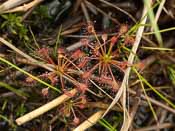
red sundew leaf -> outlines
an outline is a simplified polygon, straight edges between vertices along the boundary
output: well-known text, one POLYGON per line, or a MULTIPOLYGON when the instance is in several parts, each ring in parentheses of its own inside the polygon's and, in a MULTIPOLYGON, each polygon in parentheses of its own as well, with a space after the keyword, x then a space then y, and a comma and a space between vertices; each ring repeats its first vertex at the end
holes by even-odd
POLYGON ((68 91, 64 89, 63 91, 65 95, 69 96, 70 97, 74 97, 76 95, 72 93, 71 93, 68 91))
POLYGON ((71 115, 70 109, 69 109, 67 104, 62 105, 64 106, 59 110, 61 116, 68 117, 72 116, 71 115))
POLYGON ((43 58, 47 60, 46 61, 50 64, 54 64, 54 61, 50 58, 49 53, 49 49, 47 48, 43 48, 38 50, 38 54, 43 58))
POLYGON ((85 105, 83 104, 78 104, 80 105, 76 105, 81 109, 84 109, 85 107, 85 105))
POLYGON ((114 60, 113 60, 112 59, 111 64, 117 68, 118 68, 122 71, 124 72, 124 71, 129 65, 130 64, 126 61, 120 61, 122 62, 114 60))
POLYGON ((48 78, 50 74, 51 73, 46 72, 38 76, 41 78, 48 78))
POLYGON ((43 88, 45 89, 41 89, 43 90, 41 91, 43 96, 45 97, 48 96, 48 92, 49 88, 43 88))
POLYGON ((121 69, 126 69, 128 65, 128 62, 127 61, 123 61, 125 62, 121 62, 117 64, 119 65, 121 69))
POLYGON ((80 68, 86 67, 85 66, 89 61, 89 59, 85 58, 81 61, 80 62, 77 66, 80 68))
POLYGON ((113 45, 117 42, 118 38, 118 36, 113 36, 110 41, 111 41, 112 46, 113 45))
POLYGON ((30 77, 27 77, 25 81, 28 83, 32 83, 36 81, 32 78, 30 77))
POLYGON ((81 103, 85 105, 87 102, 87 98, 85 96, 81 96, 81 103))
POLYGON ((94 27, 92 23, 93 22, 89 22, 87 28, 88 33, 94 33, 95 31, 94 27))
POLYGON ((102 34, 102 36, 101 36, 104 43, 105 43, 105 42, 108 38, 107 34, 102 34))
POLYGON ((100 78, 103 83, 110 85, 113 90, 113 91, 117 91, 119 87, 118 82, 117 84, 116 80, 106 76, 103 76, 100 78))
POLYGON ((139 70, 143 70, 145 67, 145 63, 144 62, 140 62, 135 65, 137 69, 138 68, 139 70))
POLYGON ((112 78, 106 76, 102 76, 99 78, 102 83, 110 85, 112 82, 112 78))
POLYGON ((127 45, 129 44, 133 45, 134 41, 135 43, 135 38, 132 36, 126 36, 124 43, 127 45))
POLYGON ((120 27, 119 32, 120 35, 125 34, 128 30, 128 25, 124 24, 123 23, 120 27))
POLYGON ((63 104, 59 106, 58 111, 60 116, 66 117, 70 117, 72 113, 71 114, 71 110, 69 102, 64 102, 63 104))
POLYGON ((42 55, 47 56, 49 55, 49 53, 48 48, 42 48, 37 51, 39 55, 44 56, 42 55))
POLYGON ((57 53, 60 54, 64 54, 66 52, 64 48, 58 48, 57 53))
POLYGON ((95 46, 95 47, 92 52, 94 56, 100 56, 101 52, 100 54, 99 48, 100 50, 99 46, 95 46))
POLYGON ((85 79, 89 78, 91 76, 92 72, 90 71, 86 72, 85 71, 82 75, 82 78, 85 79))
POLYGON ((53 60, 49 57, 47 59, 48 64, 55 64, 53 60))
POLYGON ((79 124, 80 123, 80 119, 78 117, 74 117, 73 121, 73 125, 75 125, 75 126, 79 124))
POLYGON ((85 79, 89 78, 92 74, 97 68, 99 65, 100 64, 96 64, 95 66, 88 71, 83 73, 82 76, 83 79, 85 79))
POLYGON ((48 77, 51 82, 51 85, 55 85, 58 81, 58 75, 57 77, 55 73, 51 73, 48 77))
POLYGON ((75 51, 74 51, 71 56, 74 60, 75 59, 81 58, 85 56, 85 53, 83 52, 79 49, 75 51))
POLYGON ((87 99, 85 95, 83 95, 79 97, 77 101, 79 102, 77 102, 78 104, 76 105, 81 105, 79 104, 85 105, 87 103, 87 99))
POLYGON ((99 77, 95 78, 96 81, 98 81, 98 83, 106 84, 110 86, 115 93, 118 89, 119 87, 119 86, 117 82, 115 81, 117 80, 114 80, 110 77, 104 76, 99 77))
POLYGON ((83 83, 79 83, 77 86, 78 90, 80 90, 83 94, 87 91, 88 87, 87 85, 83 83))

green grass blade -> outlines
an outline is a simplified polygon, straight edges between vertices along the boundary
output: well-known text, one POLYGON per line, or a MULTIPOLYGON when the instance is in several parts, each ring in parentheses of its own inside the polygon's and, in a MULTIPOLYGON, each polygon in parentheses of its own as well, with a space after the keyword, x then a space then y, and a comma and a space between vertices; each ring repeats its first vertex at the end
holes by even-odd
POLYGON ((30 26, 29 29, 29 30, 32 36, 34 43, 38 50, 39 48, 40 50, 40 47, 36 40, 35 36, 30 26))
POLYGON ((9 90, 13 92, 17 95, 23 97, 28 97, 29 95, 25 93, 18 89, 16 89, 13 87, 3 82, 0 82, 0 86, 3 87, 4 87, 9 90))
MULTIPOLYGON (((150 107, 151 111, 156 121, 158 121, 157 115, 156 115, 155 111, 148 97, 147 93, 146 92, 144 85, 140 77, 138 76, 140 81, 141 86, 147 100, 149 107, 150 107)), ((137 75, 139 75, 137 74, 137 75)))
POLYGON ((1 108, 2 111, 4 111, 7 106, 8 100, 6 98, 6 101, 5 99, 1 108))
POLYGON ((175 108, 175 104, 173 104, 170 100, 165 97, 154 88, 143 76, 141 76, 135 68, 132 68, 134 72, 138 75, 138 78, 139 76, 141 80, 150 88, 162 99, 174 108, 175 108))
POLYGON ((14 128, 16 128, 16 125, 10 120, 5 116, 4 116, 0 114, 0 119, 2 119, 7 122, 10 124, 8 125, 10 125, 14 128))
POLYGON ((151 9, 150 1, 148 0, 144 0, 144 4, 147 6, 148 10, 148 15, 150 19, 150 21, 155 32, 155 37, 156 35, 157 40, 159 43, 160 47, 164 46, 162 45, 163 43, 161 35, 159 31, 159 28, 156 22, 155 21, 154 13, 152 7, 151 9))
MULTIPOLYGON (((169 28, 164 29, 157 31, 160 33, 162 33, 175 30, 175 27, 171 27, 169 28)), ((150 35, 155 34, 155 30, 154 32, 146 32, 142 34, 144 35, 150 35)))
POLYGON ((99 120, 99 123, 103 126, 110 131, 116 131, 118 130, 114 129, 112 125, 104 119, 100 119, 102 120, 99 120))
POLYGON ((173 84, 174 86, 175 84, 175 69, 173 69, 173 68, 169 66, 167 69, 168 69, 168 73, 169 77, 173 84))
POLYGON ((54 50, 54 55, 56 58, 58 48, 60 43, 60 39, 62 30, 62 25, 61 25, 58 32, 55 45, 54 50))
MULTIPOLYGON (((149 27, 152 25, 150 24, 140 24, 141 21, 146 17, 148 13, 142 18, 142 19, 129 29, 128 33, 126 33, 130 35, 134 33, 135 33, 140 26, 145 26, 149 27)), ((156 8, 159 4, 160 3, 155 3, 152 7, 152 9, 156 8)), ((154 31, 153 35, 155 33, 154 31)))
POLYGON ((153 50, 166 51, 175 51, 175 49, 167 48, 155 47, 145 47, 143 46, 140 48, 148 50, 153 50))
POLYGON ((12 63, 8 61, 1 57, 0 56, 0 61, 1 61, 9 65, 23 73, 27 75, 33 79, 41 83, 41 84, 45 85, 54 90, 60 93, 61 93, 61 90, 60 90, 49 84, 43 81, 37 77, 36 77, 29 73, 23 70, 12 63))

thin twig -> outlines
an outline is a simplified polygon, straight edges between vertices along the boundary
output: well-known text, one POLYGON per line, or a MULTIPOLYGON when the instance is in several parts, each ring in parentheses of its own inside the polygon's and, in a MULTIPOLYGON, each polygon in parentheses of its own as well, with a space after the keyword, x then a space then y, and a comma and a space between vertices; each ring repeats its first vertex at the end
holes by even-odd
POLYGON ((132 19, 134 23, 135 22, 136 23, 137 22, 135 18, 130 14, 124 10, 115 5, 108 2, 104 0, 98 0, 101 1, 103 3, 107 4, 107 5, 112 7, 118 10, 126 15, 132 19))
POLYGON ((73 14, 77 13, 82 1, 83 0, 76 0, 74 4, 74 7, 72 13, 73 11, 73 14))
POLYGON ((136 131, 149 131, 154 130, 155 131, 157 129, 166 129, 174 127, 175 125, 171 123, 165 123, 161 124, 159 126, 155 125, 143 128, 137 129, 134 130, 136 131))
POLYGON ((21 20, 22 21, 23 21, 32 13, 36 6, 34 6, 28 10, 23 16, 21 20))
POLYGON ((90 22, 90 18, 88 12, 84 3, 82 1, 81 3, 81 7, 87 22, 87 23, 90 22))
POLYGON ((120 25, 120 22, 116 19, 112 17, 106 13, 102 10, 91 3, 87 1, 85 1, 86 4, 92 6, 94 8, 103 15, 112 21, 116 24, 120 25))
POLYGON ((95 9, 93 3, 92 5, 87 3, 87 1, 85 0, 83 1, 85 2, 87 7, 89 10, 90 11, 95 15, 98 15, 98 13, 96 9, 96 7, 95 9))
POLYGON ((81 27, 78 27, 74 28, 61 32, 61 34, 62 36, 71 34, 80 30, 81 27))

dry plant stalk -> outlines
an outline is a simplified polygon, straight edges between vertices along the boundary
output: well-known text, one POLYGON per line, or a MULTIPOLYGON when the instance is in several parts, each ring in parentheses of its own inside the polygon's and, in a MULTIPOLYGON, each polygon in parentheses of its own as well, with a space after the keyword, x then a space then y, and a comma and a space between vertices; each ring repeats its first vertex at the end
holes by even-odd
POLYGON ((23 11, 24 12, 37 5, 43 1, 44 0, 35 0, 27 4, 24 4, 24 5, 8 10, 3 12, 6 13, 18 12, 22 12, 23 11))
MULTIPOLYGON (((164 5, 166 1, 167 0, 162 0, 156 13, 155 20, 156 24, 158 20, 162 11, 164 7, 164 5)), ((151 31, 153 31, 153 27, 151 27, 151 31)))
MULTIPOLYGON (((135 131, 148 131, 153 130, 166 129, 174 127, 175 127, 175 125, 172 123, 162 123, 158 126, 159 125, 154 125, 146 127, 141 128, 139 129, 135 129, 135 131)), ((173 128, 173 129, 174 129, 175 128, 173 128)), ((171 130, 172 129, 170 129, 170 130, 171 130)))
POLYGON ((6 11, 17 6, 27 2, 31 0, 9 0, 5 2, 1 5, 0 6, 0 13, 4 13, 4 11, 6 11))
MULTIPOLYGON (((126 71, 125 70, 125 75, 124 77, 120 88, 114 99, 109 107, 105 112, 103 116, 104 117, 109 111, 121 98, 124 112, 124 119, 123 124, 121 130, 121 131, 125 131, 128 130, 129 126, 130 118, 129 114, 126 108, 126 92, 128 84, 129 74, 130 76, 131 67, 128 67, 126 71)), ((132 65, 134 61, 135 55, 138 48, 139 44, 141 40, 144 29, 144 26, 140 26, 138 29, 137 33, 136 34, 136 39, 132 48, 132 53, 130 53, 130 55, 128 59, 128 63, 132 65)), ((147 18, 146 14, 148 10, 145 5, 144 7, 141 19, 144 18, 144 19, 139 23, 144 25, 146 22, 147 18)), ((150 0, 150 5, 152 2, 152 0, 150 0)), ((99 0, 101 1, 103 0, 99 0)))
MULTIPOLYGON (((27 114, 23 116, 16 119, 16 123, 19 125, 21 125, 41 115, 57 106, 62 103, 66 101, 71 98, 71 97, 65 94, 64 94, 60 96, 48 103, 42 106, 27 114)), ((77 92, 77 90, 75 89, 73 89, 67 93, 71 94, 73 97, 77 92)))
MULTIPOLYGON (((103 116, 106 115, 106 114, 118 101, 122 95, 123 94, 125 87, 126 89, 128 79, 129 77, 130 72, 131 68, 132 67, 128 67, 125 73, 124 80, 123 78, 122 84, 116 96, 111 104, 107 110, 104 114, 103 116)), ((132 65, 134 60, 135 55, 139 45, 142 35, 142 34, 144 30, 144 26, 140 26, 138 29, 136 36, 136 39, 133 46, 132 50, 128 59, 128 63, 132 65)), ((147 12, 147 8, 144 8, 142 16, 143 19, 143 17, 145 18, 139 23, 141 24, 145 24, 147 19, 148 18, 143 16, 145 16, 145 15, 147 12)))
POLYGON ((50 71, 54 71, 54 69, 49 67, 49 66, 46 65, 33 58, 27 54, 23 52, 17 48, 12 44, 4 39, 5 38, 0 37, 0 42, 2 43, 13 50, 17 53, 25 58, 33 63, 34 63, 39 66, 44 68, 50 71))
POLYGON ((85 121, 78 126, 78 127, 73 130, 74 131, 84 131, 95 124, 102 116, 104 112, 104 110, 101 110, 95 113, 91 116, 85 121))

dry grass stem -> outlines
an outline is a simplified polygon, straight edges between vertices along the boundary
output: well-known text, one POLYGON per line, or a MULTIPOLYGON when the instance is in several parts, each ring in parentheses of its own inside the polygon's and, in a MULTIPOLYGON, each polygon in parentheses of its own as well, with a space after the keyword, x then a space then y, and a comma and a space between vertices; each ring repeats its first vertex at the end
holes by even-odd
POLYGON ((104 0, 98 0, 103 3, 116 9, 123 13, 129 17, 136 23, 137 23, 136 19, 130 14, 126 11, 122 9, 117 6, 110 3, 104 0))
MULTIPOLYGON (((57 106, 71 98, 71 97, 65 94, 62 95, 48 103, 42 106, 27 114, 21 117, 16 119, 16 123, 19 125, 21 125, 41 115, 57 106)), ((76 89, 72 89, 72 90, 67 93, 69 93, 73 95, 74 95, 78 92, 77 91, 76 89)))
POLYGON ((154 131, 158 129, 166 129, 174 127, 175 125, 171 123, 162 123, 164 124, 159 124, 159 126, 155 125, 143 128, 137 129, 134 131, 149 131, 154 130, 154 131))
POLYGON ((129 121, 130 120, 128 123, 128 127, 131 127, 133 121, 139 106, 141 101, 140 98, 136 98, 132 108, 131 110, 130 117, 129 121))
POLYGON ((0 42, 2 42, 2 43, 10 48, 17 53, 20 54, 20 55, 33 63, 34 63, 39 66, 44 68, 50 71, 54 71, 54 69, 49 67, 49 66, 46 65, 42 63, 37 60, 36 60, 30 56, 20 50, 13 45, 12 44, 1 37, 0 38, 0 42))
POLYGON ((81 7, 87 22, 90 22, 90 18, 86 7, 84 3, 82 1, 81 3, 81 7))
POLYGON ((120 22, 116 19, 112 17, 106 13, 102 10, 91 3, 87 1, 84 2, 88 5, 89 5, 94 8, 103 15, 115 23, 119 25, 120 25, 120 22))
POLYGON ((81 27, 78 27, 74 28, 61 32, 61 35, 68 35, 75 32, 79 31, 81 27))
MULTIPOLYGON (((129 76, 129 72, 130 74, 131 67, 128 67, 125 73, 125 75, 121 86, 119 90, 120 94, 118 92, 116 96, 117 97, 115 97, 113 102, 111 104, 108 109, 104 114, 105 116, 106 114, 110 109, 112 107, 117 103, 119 99, 123 92, 124 88, 126 88, 127 83, 129 76)), ((137 32, 136 39, 133 47, 132 50, 133 53, 131 53, 128 59, 129 64, 131 64, 132 66, 134 59, 134 54, 136 54, 137 49, 139 45, 142 35, 142 34, 144 30, 144 26, 143 26, 139 27, 139 28, 137 32)), ((143 21, 140 22, 140 24, 145 24, 146 22, 147 17, 146 16, 143 20, 143 21)), ((147 12, 146 8, 144 8, 142 17, 145 16, 145 15, 147 12)))
POLYGON ((35 0, 27 4, 21 5, 23 6, 16 7, 16 8, 5 11, 4 13, 8 13, 19 12, 24 12, 37 5, 43 1, 44 0, 35 0))
MULTIPOLYGON (((86 106, 88 109, 88 107, 99 108, 104 110, 108 108, 109 104, 108 104, 101 102, 88 102, 86 106)), ((122 112, 123 110, 117 106, 114 106, 111 110, 115 111, 122 112)))
POLYGON ((102 110, 99 111, 95 113, 85 121, 78 126, 78 127, 73 130, 74 131, 84 131, 95 124, 101 117, 103 115, 104 111, 102 110))
MULTIPOLYGON (((164 7, 164 5, 166 1, 167 0, 162 0, 156 13, 155 19, 155 23, 157 23, 158 20, 162 11, 164 7)), ((153 30, 153 26, 151 29, 151 33, 153 30)))
MULTIPOLYGON (((126 107, 126 89, 128 85, 128 81, 131 68, 132 67, 128 67, 126 70, 125 75, 124 77, 120 88, 114 99, 109 107, 105 112, 103 116, 105 116, 108 112, 118 101, 121 97, 122 96, 123 96, 122 101, 123 101, 124 117, 123 125, 121 130, 124 131, 128 130, 129 126, 128 121, 129 123, 129 117, 126 107)), ((138 48, 139 44, 141 40, 144 29, 144 26, 140 26, 138 29, 137 33, 136 34, 136 38, 131 52, 128 59, 128 63, 132 65, 133 64, 135 55, 138 48)), ((146 23, 147 17, 144 17, 146 15, 147 11, 147 9, 144 5, 143 14, 142 12, 142 16, 141 20, 143 17, 145 18, 139 23, 144 25, 146 23)))
POLYGON ((1 5, 0 6, 0 15, 2 12, 3 14, 5 10, 6 11, 17 6, 27 2, 31 0, 9 0, 5 2, 1 5))
MULTIPOLYGON (((172 108, 163 103, 160 102, 150 97, 148 97, 148 98, 151 103, 156 105, 174 114, 175 114, 175 110, 172 108)), ((136 95, 136 92, 131 89, 128 89, 128 92, 132 94, 136 95)), ((147 100, 146 96, 142 94, 141 97, 142 99, 147 100)))

